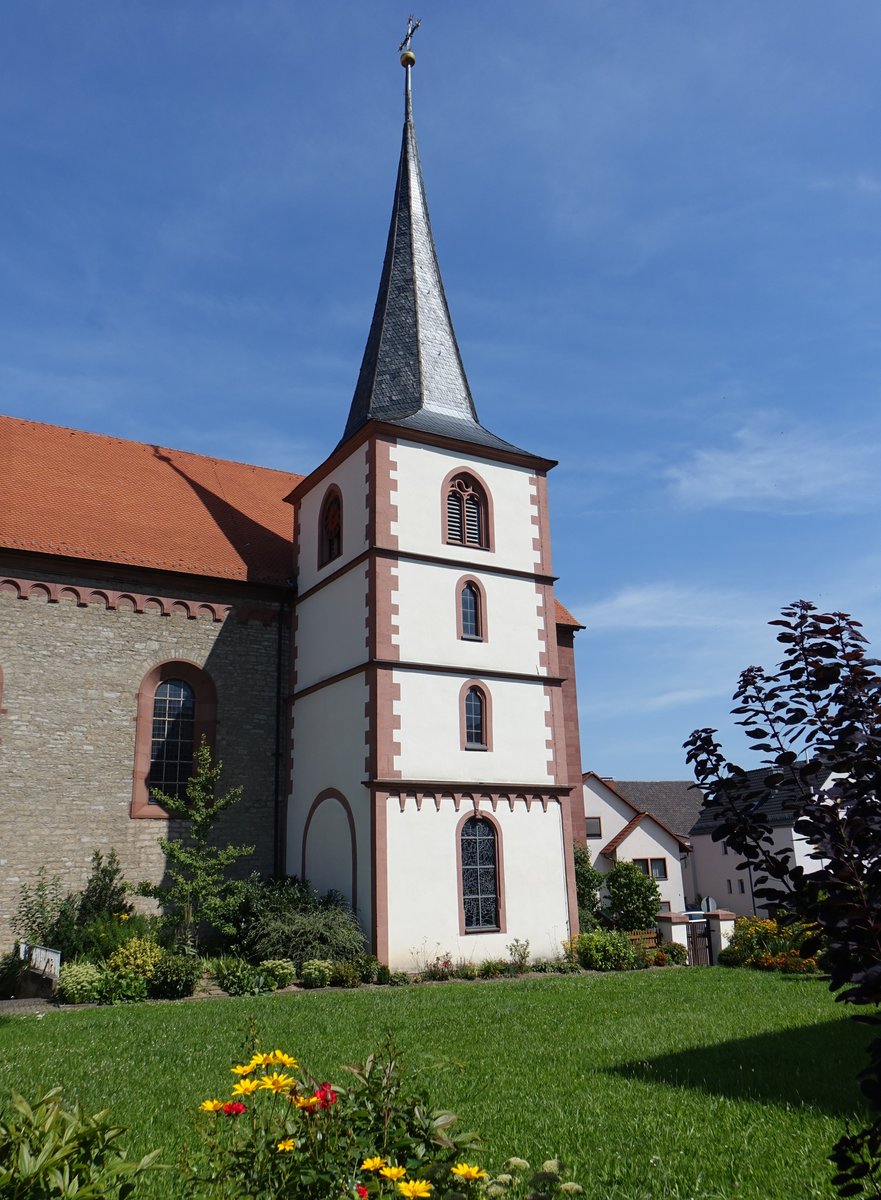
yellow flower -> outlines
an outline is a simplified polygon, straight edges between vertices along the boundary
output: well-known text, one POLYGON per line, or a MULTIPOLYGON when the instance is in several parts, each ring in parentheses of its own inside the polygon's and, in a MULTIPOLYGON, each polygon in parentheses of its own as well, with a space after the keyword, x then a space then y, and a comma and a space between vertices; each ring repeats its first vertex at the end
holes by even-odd
POLYGON ((293 1136, 284 1139, 277 1144, 277 1150, 283 1152, 291 1151, 294 1149, 295 1143, 293 1136))
POLYGON ((386 1160, 378 1155, 364 1160, 361 1165, 361 1170, 372 1171, 377 1171, 386 1165, 386 1160))
POLYGON ((396 1182, 402 1179, 406 1174, 406 1168, 401 1166, 396 1166, 389 1165, 380 1169, 379 1174, 388 1179, 396 1182))
POLYGON ((207 1112, 216 1112, 222 1109, 224 1105, 224 1101, 217 1099, 207 1099, 200 1104, 200 1109, 207 1112))
POLYGON ((277 1094, 281 1092, 287 1091, 296 1086, 296 1081, 293 1076, 288 1075, 281 1073, 270 1073, 260 1078, 256 1085, 261 1089, 270 1090, 277 1094))
POLYGON ((293 1098, 293 1103, 298 1109, 310 1111, 318 1106, 319 1101, 318 1097, 313 1095, 309 1097, 297 1096, 293 1098))
POLYGON ((129 921, 131 914, 124 912, 120 912, 117 916, 120 921, 129 921))
POLYGON ((262 1085, 256 1080, 242 1079, 234 1086, 231 1093, 233 1096, 240 1095, 251 1095, 262 1085))
POLYGON ((279 1049, 275 1049, 268 1057, 272 1060, 269 1065, 277 1065, 295 1069, 299 1066, 296 1059, 279 1049))
POLYGON ((255 1052, 252 1056, 250 1063, 251 1068, 262 1066, 262 1067, 271 1066, 273 1062, 272 1054, 255 1052))
POLYGON ((249 1063, 244 1065, 237 1065, 231 1068, 231 1072, 242 1077, 246 1076, 255 1070, 255 1063, 249 1063))
POLYGON ((462 1162, 451 1168, 451 1174, 458 1176, 463 1182, 467 1181, 469 1182, 481 1179, 486 1178, 486 1172, 479 1167, 462 1162))
POLYGON ((400 1194, 409 1198, 422 1198, 429 1197, 432 1191, 432 1184, 426 1180, 402 1181, 397 1184, 397 1189, 400 1194))

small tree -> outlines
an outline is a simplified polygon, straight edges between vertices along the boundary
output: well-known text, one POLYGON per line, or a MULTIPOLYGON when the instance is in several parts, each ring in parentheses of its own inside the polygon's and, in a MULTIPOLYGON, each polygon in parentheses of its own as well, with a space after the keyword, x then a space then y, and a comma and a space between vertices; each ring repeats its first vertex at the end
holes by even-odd
POLYGON ((606 877, 592 864, 589 848, 579 843, 574 844, 575 881, 580 928, 582 932, 596 927, 600 907, 599 894, 606 877))
POLYGON ((660 906, 660 891, 654 878, 643 873, 633 862, 623 861, 616 864, 605 878, 608 897, 607 915, 615 927, 624 931, 642 930, 653 926, 660 906))
POLYGON ((242 799, 242 786, 231 788, 222 795, 216 794, 222 771, 222 762, 214 763, 204 736, 194 756, 194 774, 187 782, 185 800, 154 789, 151 793, 162 807, 188 823, 187 837, 159 838, 158 842, 165 856, 167 882, 159 884, 141 883, 139 893, 158 899, 178 942, 194 947, 198 942, 199 928, 203 922, 222 934, 231 935, 236 931, 230 916, 240 898, 242 882, 228 878, 229 868, 238 860, 253 853, 254 845, 215 845, 211 838, 220 816, 242 799))
MULTIPOLYGON (((819 935, 802 943, 801 954, 810 955, 823 937, 823 964, 838 999, 861 1007, 860 1020, 879 1027, 881 995, 881 679, 878 660, 867 658, 860 624, 845 613, 820 614, 809 602, 797 601, 782 611, 777 639, 786 650, 776 672, 769 674, 760 667, 748 667, 741 675, 733 710, 762 759, 762 770, 749 772, 726 759, 712 729, 697 729, 684 745, 705 795, 705 806, 716 818, 713 840, 724 840, 754 871, 757 896, 774 904, 781 923, 805 922, 819 935), (781 805, 790 811, 794 828, 812 848, 813 869, 798 865, 791 850, 776 848, 767 808, 781 805)), ((838 1142, 831 1157, 839 1170, 833 1181, 842 1196, 881 1196, 881 1121, 838 1142)), ((870 1062, 858 1076, 871 1108, 881 1112, 881 1038, 869 1047, 870 1062)))

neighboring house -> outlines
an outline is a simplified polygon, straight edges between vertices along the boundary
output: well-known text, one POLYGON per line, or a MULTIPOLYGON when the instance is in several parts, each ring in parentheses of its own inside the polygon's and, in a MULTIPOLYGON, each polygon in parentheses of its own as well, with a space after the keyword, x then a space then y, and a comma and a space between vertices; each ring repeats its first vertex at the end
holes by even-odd
MULTIPOLYGON (((743 861, 742 856, 729 849, 723 841, 713 841, 712 834, 717 822, 711 811, 701 811, 691 831, 693 845, 694 889, 698 898, 710 898, 721 908, 727 908, 741 915, 764 915, 767 910, 766 902, 755 898, 753 888, 753 872, 748 868, 738 871, 738 864, 743 861)), ((795 789, 783 784, 761 802, 761 811, 773 831, 773 850, 790 849, 793 855, 792 863, 809 871, 817 866, 811 856, 811 847, 804 837, 794 831, 794 813, 791 803, 796 797, 795 789)), ((746 772, 746 778, 753 785, 760 784, 771 768, 764 767, 746 772)), ((818 774, 817 785, 821 790, 830 787, 834 777, 829 771, 818 774)))
MULTIPOLYGON (((601 777, 589 771, 583 777, 586 840, 594 865, 606 874, 620 861, 632 861, 657 882, 661 896, 661 912, 683 912, 686 908, 686 864, 691 847, 688 837, 668 824, 658 812, 649 811, 644 797, 638 797, 633 790, 654 785, 636 785, 601 777)), ((668 806, 667 817, 674 815, 678 824, 679 818, 668 806)))
MULTIPOLYGON (((508 443, 480 424, 456 343, 433 243, 413 124, 407 66, 403 139, 385 261, 360 373, 340 443, 307 477, 8 418, 0 431, 0 840, 0 942, 11 940, 9 921, 21 888, 44 866, 66 889, 83 886, 93 849, 115 848, 128 878, 160 880, 164 864, 156 839, 181 828, 151 797, 151 787, 182 793, 202 733, 225 764, 225 785, 244 784, 244 802, 224 815, 222 837, 258 846, 247 868, 300 874, 351 899, 377 956, 397 967, 411 967, 413 950, 427 944, 471 960, 502 956, 511 938, 529 939, 533 954, 552 955, 577 924, 572 843, 584 832, 572 641, 579 624, 554 598, 546 475, 555 463, 508 443)), ((646 858, 677 862, 680 846, 658 825, 646 858)), ((620 848, 637 853, 651 821, 620 848)), ((535 427, 546 432, 546 404, 536 401, 535 427)))

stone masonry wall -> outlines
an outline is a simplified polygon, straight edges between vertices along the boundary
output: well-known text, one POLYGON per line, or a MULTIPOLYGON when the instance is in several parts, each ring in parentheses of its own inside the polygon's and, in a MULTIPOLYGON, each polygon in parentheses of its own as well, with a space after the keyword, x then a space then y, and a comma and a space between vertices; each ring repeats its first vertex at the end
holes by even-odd
POLYGON ((211 599, 233 604, 224 619, 108 609, 98 602, 79 607, 74 599, 21 598, 0 588, 0 953, 14 940, 9 923, 23 883, 32 883, 40 865, 67 890, 79 889, 88 877, 93 850, 116 850, 127 879, 160 881, 164 863, 156 841, 180 824, 162 819, 130 818, 137 693, 144 675, 159 663, 182 657, 207 670, 216 685, 218 700, 216 753, 225 766, 221 787, 244 785, 244 800, 226 814, 219 838, 257 844, 242 870, 274 870, 274 789, 278 604, 259 599, 260 614, 240 621, 255 601, 213 593, 211 599))

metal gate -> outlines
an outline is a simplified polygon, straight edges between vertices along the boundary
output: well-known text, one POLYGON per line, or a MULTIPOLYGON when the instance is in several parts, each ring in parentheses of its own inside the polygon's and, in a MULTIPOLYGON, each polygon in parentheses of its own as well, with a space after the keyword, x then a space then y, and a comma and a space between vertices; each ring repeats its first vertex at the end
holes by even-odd
POLYGON ((690 921, 687 927, 689 962, 689 966, 711 966, 713 961, 709 932, 709 925, 707 920, 690 921))

